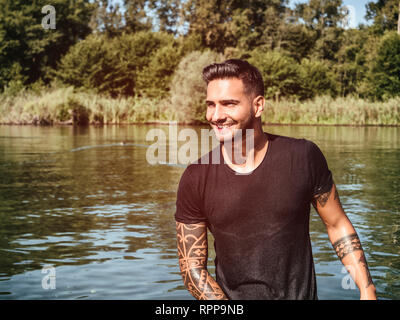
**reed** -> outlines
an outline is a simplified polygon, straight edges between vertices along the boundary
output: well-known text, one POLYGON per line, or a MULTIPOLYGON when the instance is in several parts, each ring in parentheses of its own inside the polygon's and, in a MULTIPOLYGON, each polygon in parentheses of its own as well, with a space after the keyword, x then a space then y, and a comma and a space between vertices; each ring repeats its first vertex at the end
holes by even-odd
POLYGON ((386 102, 373 102, 353 97, 342 97, 334 99, 327 96, 321 96, 311 100, 302 102, 296 101, 267 101, 262 119, 264 123, 279 124, 296 124, 319 125, 400 125, 400 98, 392 99, 386 102))
POLYGON ((37 124, 41 125, 62 124, 83 124, 81 123, 100 124, 144 123, 149 122, 176 121, 176 114, 172 109, 167 100, 161 100, 145 98, 132 97, 115 99, 94 93, 80 92, 75 92, 71 86, 67 88, 49 89, 38 94, 33 92, 23 92, 15 97, 5 96, 0 96, 0 123, 5 124, 37 124))
MULTIPOLYGON (((120 124, 143 123, 177 121, 179 112, 168 99, 153 99, 140 97, 112 98, 93 93, 75 91, 72 87, 41 90, 40 92, 24 91, 15 96, 0 95, 0 124, 33 124, 40 125, 63 124, 120 124)), ((400 125, 400 98, 392 99, 386 102, 371 102, 354 97, 338 98, 334 99, 327 96, 323 96, 307 101, 268 101, 262 117, 263 123, 280 124, 332 125, 400 125)), ((189 123, 193 120, 189 117, 184 122, 189 123)))

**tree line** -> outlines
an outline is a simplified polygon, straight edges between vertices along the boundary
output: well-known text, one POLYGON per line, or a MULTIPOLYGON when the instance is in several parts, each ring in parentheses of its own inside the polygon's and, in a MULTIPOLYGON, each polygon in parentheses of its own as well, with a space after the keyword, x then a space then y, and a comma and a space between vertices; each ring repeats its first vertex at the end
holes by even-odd
POLYGON ((100 93, 113 98, 122 97, 164 98, 169 97, 174 101, 183 100, 182 91, 189 95, 185 98, 197 97, 195 93, 201 85, 189 72, 199 72, 202 63, 230 58, 240 58, 248 60, 259 68, 264 77, 267 98, 278 101, 282 99, 304 100, 327 94, 333 98, 349 96, 372 100, 386 100, 400 95, 400 0, 383 0, 369 1, 366 6, 368 25, 360 25, 356 28, 349 28, 346 22, 347 9, 341 0, 310 0, 290 7, 288 0, 253 0, 249 1, 231 0, 125 0, 121 1, 57 0, 51 1, 56 10, 57 29, 44 29, 41 24, 43 17, 41 9, 49 1, 0 0, 0 91, 4 94, 16 94, 27 87, 32 89, 58 85, 72 86, 78 90, 100 93))

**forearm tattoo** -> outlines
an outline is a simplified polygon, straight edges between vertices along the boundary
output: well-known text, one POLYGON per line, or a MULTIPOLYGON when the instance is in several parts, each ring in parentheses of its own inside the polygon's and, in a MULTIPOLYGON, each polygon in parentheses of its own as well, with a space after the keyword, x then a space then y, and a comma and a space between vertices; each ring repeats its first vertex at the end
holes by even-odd
POLYGON ((361 244, 359 239, 356 233, 349 235, 342 238, 336 241, 333 245, 334 249, 336 252, 340 260, 341 260, 348 254, 358 250, 362 250, 361 244))
POLYGON ((199 300, 217 300, 228 299, 218 284, 207 271, 208 246, 207 243, 207 230, 203 224, 185 224, 177 222, 176 224, 177 230, 177 242, 180 270, 185 286, 194 297, 199 300))
POLYGON ((355 233, 344 237, 340 239, 333 243, 333 247, 337 254, 340 260, 342 261, 345 256, 355 251, 362 250, 361 255, 358 261, 358 265, 359 263, 365 269, 367 277, 367 282, 366 289, 373 283, 363 251, 358 235, 355 233))

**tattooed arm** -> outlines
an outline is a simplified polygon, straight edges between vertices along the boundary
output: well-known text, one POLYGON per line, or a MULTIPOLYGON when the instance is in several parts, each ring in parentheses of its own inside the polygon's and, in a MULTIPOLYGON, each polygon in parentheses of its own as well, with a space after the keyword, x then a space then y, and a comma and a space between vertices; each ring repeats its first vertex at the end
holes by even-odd
POLYGON ((342 263, 347 268, 358 287, 360 291, 360 299, 376 299, 375 287, 372 280, 364 253, 358 236, 353 226, 343 210, 335 184, 334 183, 332 189, 326 193, 316 196, 313 200, 312 204, 319 214, 327 229, 328 234, 333 247, 342 263))
POLYGON ((198 300, 227 300, 226 296, 218 284, 210 275, 207 270, 208 247, 207 240, 207 228, 205 223, 193 224, 185 224, 176 222, 177 234, 177 243, 180 268, 184 283, 189 292, 198 300))

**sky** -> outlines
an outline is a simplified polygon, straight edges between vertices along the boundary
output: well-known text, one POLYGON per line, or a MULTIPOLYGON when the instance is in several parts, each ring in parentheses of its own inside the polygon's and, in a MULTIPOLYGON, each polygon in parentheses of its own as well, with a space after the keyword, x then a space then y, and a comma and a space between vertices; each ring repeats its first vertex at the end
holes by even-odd
MULTIPOLYGON (((343 0, 343 4, 349 7, 351 17, 350 19, 349 26, 353 28, 356 28, 360 23, 367 24, 369 23, 365 20, 366 9, 365 6, 368 2, 371 2, 371 0, 343 0)), ((308 2, 305 0, 290 0, 290 4, 292 5, 296 3, 308 2)))

